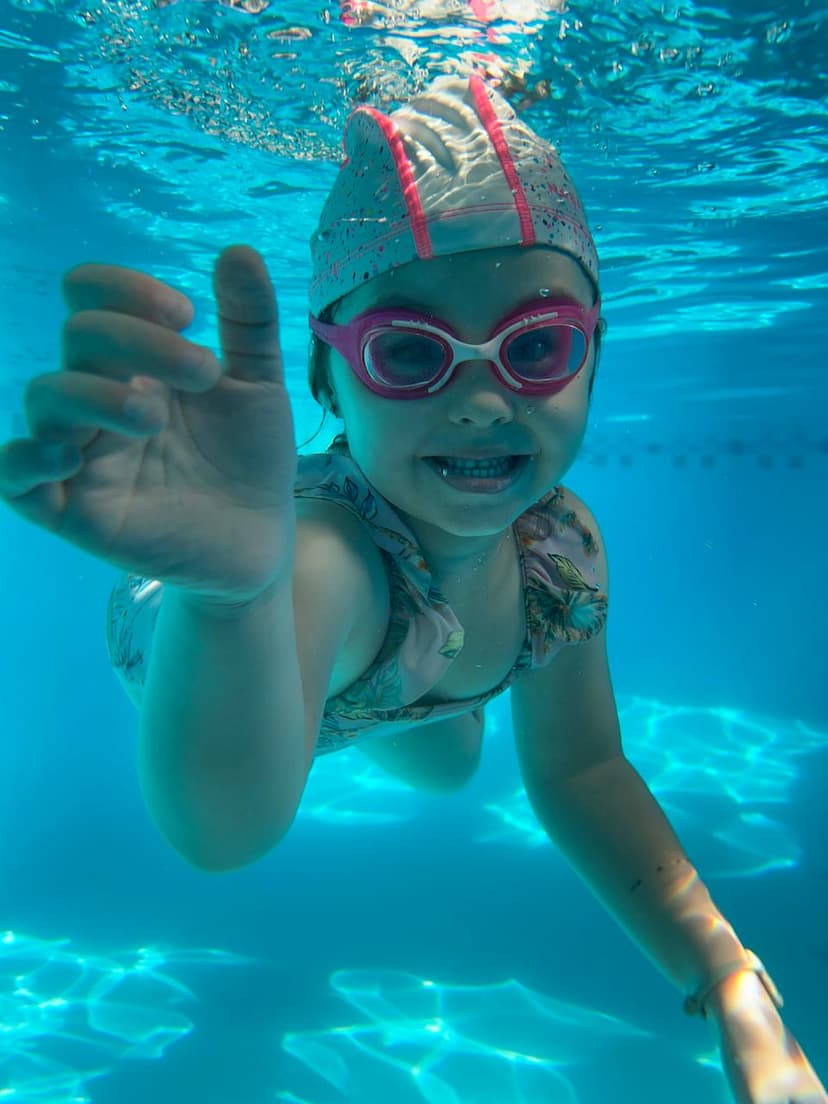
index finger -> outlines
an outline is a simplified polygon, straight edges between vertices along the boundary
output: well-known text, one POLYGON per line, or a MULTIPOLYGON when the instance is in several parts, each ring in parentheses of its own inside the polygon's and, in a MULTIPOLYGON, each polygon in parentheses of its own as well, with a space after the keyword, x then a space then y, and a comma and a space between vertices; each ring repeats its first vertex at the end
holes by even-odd
POLYGON ((194 308, 189 298, 163 282, 145 273, 122 266, 93 263, 83 263, 69 270, 63 277, 62 288, 64 300, 70 311, 103 310, 134 316, 178 332, 190 325, 194 315, 194 308))

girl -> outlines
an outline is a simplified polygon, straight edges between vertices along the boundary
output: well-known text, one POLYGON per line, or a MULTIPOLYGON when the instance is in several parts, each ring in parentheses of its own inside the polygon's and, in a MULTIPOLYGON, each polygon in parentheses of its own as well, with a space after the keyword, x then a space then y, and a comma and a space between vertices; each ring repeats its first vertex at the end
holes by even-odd
POLYGON ((223 252, 214 272, 223 362, 180 335, 194 316, 190 300, 148 276, 112 266, 84 265, 68 273, 62 369, 32 381, 24 400, 31 437, 9 442, 0 453, 0 492, 20 514, 131 573, 112 594, 108 639, 113 662, 140 711, 140 769, 147 804, 162 833, 189 861, 209 871, 238 867, 269 851, 292 824, 314 756, 353 746, 413 784, 446 791, 460 786, 476 768, 485 703, 510 686, 516 743, 529 799, 551 838, 631 936, 685 995, 684 1010, 711 1018, 735 1099, 742 1104, 827 1104, 826 1091, 780 1017, 781 998, 761 963, 718 911, 649 790, 624 755, 606 660, 607 568, 600 531, 587 506, 559 482, 575 459, 585 428, 601 336, 597 255, 578 197, 555 150, 525 126, 499 94, 476 78, 444 79, 389 117, 364 106, 346 124, 344 161, 312 238, 310 390, 346 427, 326 454, 298 457, 279 351, 275 298, 261 257, 245 246, 223 252))

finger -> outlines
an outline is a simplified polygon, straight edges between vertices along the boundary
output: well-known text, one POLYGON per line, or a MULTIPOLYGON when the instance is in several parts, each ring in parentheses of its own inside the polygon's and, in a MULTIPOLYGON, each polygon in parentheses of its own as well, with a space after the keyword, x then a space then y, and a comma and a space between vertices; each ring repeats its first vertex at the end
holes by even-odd
POLYGON ((284 380, 278 330, 278 311, 273 287, 261 256, 248 246, 236 245, 224 250, 217 259, 213 282, 218 311, 219 333, 226 374, 237 379, 271 381, 284 380))
POLYGON ((87 263, 72 268, 63 276, 62 289, 65 303, 72 313, 90 310, 108 311, 132 316, 175 331, 183 330, 192 322, 194 311, 191 301, 184 295, 168 285, 142 272, 119 266, 87 263))
POLYGON ((62 339, 62 364, 65 370, 127 380, 136 375, 150 375, 164 383, 179 390, 199 393, 212 389, 221 376, 222 370, 220 363, 211 351, 157 324, 127 315, 97 310, 86 310, 69 317, 64 324, 62 339))
POLYGON ((30 382, 24 396, 24 408, 28 426, 32 436, 44 442, 66 442, 81 446, 87 445, 99 431, 107 430, 132 437, 144 437, 156 434, 167 423, 168 409, 165 390, 156 381, 139 377, 127 384, 81 373, 59 372, 37 377, 30 382))
POLYGON ((0 498, 10 502, 28 493, 42 484, 67 479, 79 471, 83 463, 81 451, 75 445, 53 444, 26 438, 9 441, 0 447, 0 498))

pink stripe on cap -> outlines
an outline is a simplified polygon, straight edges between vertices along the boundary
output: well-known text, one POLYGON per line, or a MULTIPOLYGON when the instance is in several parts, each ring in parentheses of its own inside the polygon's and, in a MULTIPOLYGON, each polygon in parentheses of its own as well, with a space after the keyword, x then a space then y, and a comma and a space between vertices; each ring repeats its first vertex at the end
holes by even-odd
POLYGON ((487 97, 484 83, 479 76, 472 75, 469 82, 478 114, 493 144, 504 174, 511 188, 519 218, 521 231, 521 244, 532 245, 535 241, 535 235, 528 203, 505 139, 497 115, 487 97))
POLYGON ((343 139, 345 158, 321 212, 319 223, 310 240, 313 269, 309 305, 314 316, 364 282, 414 260, 510 245, 545 245, 573 256, 598 287, 598 258, 580 200, 555 148, 526 126, 504 98, 476 75, 469 78, 443 77, 388 117, 373 107, 359 107, 347 119, 343 139))
POLYGON ((386 138, 392 155, 411 223, 412 232, 418 257, 423 260, 433 256, 427 223, 417 186, 410 164, 404 150, 402 136, 390 118, 373 108, 365 108, 374 118, 386 138))

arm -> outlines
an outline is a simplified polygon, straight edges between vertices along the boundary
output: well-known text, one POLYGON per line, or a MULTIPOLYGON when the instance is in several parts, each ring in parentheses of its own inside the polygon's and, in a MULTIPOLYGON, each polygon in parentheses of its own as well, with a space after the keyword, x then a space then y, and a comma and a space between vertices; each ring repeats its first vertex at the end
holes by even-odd
POLYGON ((686 994, 692 993, 723 964, 741 960, 744 951, 733 930, 712 901, 655 798, 621 750, 618 723, 606 662, 603 632, 586 644, 568 648, 548 668, 532 673, 534 687, 520 686, 517 702, 513 701, 519 758, 529 800, 542 825, 575 870, 636 943, 670 981, 686 994), (547 718, 541 727, 527 727, 530 717, 547 718), (546 746, 573 744, 571 754, 546 746))
POLYGON ((283 838, 293 821, 310 769, 333 670, 353 628, 372 596, 359 523, 340 509, 337 526, 318 511, 306 509, 296 519, 296 552, 291 572, 276 580, 255 603, 229 609, 166 586, 151 639, 137 648, 127 639, 117 650, 116 663, 129 669, 128 693, 140 710, 139 757, 142 788, 150 813, 165 838, 196 867, 215 871, 231 869, 258 859, 283 838))
MULTIPOLYGON (((669 980, 689 995, 722 964, 741 961, 744 953, 734 931, 714 904, 653 795, 624 754, 607 659, 604 630, 588 642, 564 648, 547 667, 525 673, 512 688, 512 712, 519 759, 528 797, 541 823, 573 867, 622 926, 669 980)), ((588 508, 569 492, 579 516, 596 537, 595 581, 606 594, 608 590, 607 564, 598 527, 588 508)))
POLYGON ((166 587, 155 626, 144 688, 131 695, 140 708, 138 753, 141 787, 149 812, 165 839, 197 868, 214 871, 231 869, 263 855, 285 835, 293 820, 308 772, 310 751, 304 738, 304 707, 297 653, 290 578, 274 584, 258 601, 239 609, 226 609, 166 587))
MULTIPOLYGON (((715 905, 652 794, 623 754, 603 632, 587 643, 565 649, 548 667, 524 674, 512 689, 512 710, 519 757, 529 799, 545 829, 590 888, 662 973, 688 996, 684 1009, 712 1016, 723 1067, 736 1104, 828 1104, 828 1093, 779 1014, 781 999, 757 959, 752 959, 715 905)), ((596 578, 606 593, 606 564, 600 542, 596 578)), ((599 530, 582 502, 577 509, 597 538, 599 530)))

